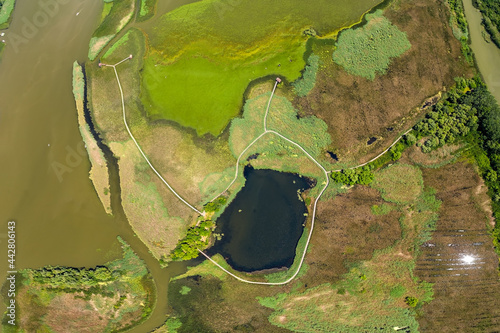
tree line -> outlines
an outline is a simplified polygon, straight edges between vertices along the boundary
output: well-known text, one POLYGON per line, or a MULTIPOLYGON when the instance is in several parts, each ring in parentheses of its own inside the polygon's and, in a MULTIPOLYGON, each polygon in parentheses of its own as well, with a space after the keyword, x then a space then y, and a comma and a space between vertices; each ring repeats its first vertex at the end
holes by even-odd
POLYGON ((69 267, 53 266, 47 266, 40 269, 28 269, 27 271, 34 283, 45 285, 54 288, 59 288, 64 289, 68 288, 81 289, 98 285, 99 283, 112 281, 117 278, 107 266, 99 266, 90 269, 69 267))
MULTIPOLYGON (((414 126, 412 131, 407 134, 385 154, 375 161, 361 168, 353 170, 344 170, 332 173, 331 177, 334 181, 348 185, 361 184, 369 184, 373 178, 371 171, 399 158, 404 150, 416 143, 425 154, 435 149, 458 141, 467 144, 470 152, 478 165, 481 175, 489 189, 488 193, 492 200, 492 208, 495 220, 500 221, 500 185, 499 181, 500 167, 500 107, 483 82, 478 76, 472 79, 457 78, 455 86, 445 93, 441 100, 414 126)), ((493 231, 495 247, 500 251, 500 226, 498 223, 493 231)))
POLYGON ((483 18, 482 22, 485 29, 488 32, 496 46, 500 48, 500 6, 498 0, 473 0, 473 5, 481 11, 483 18))

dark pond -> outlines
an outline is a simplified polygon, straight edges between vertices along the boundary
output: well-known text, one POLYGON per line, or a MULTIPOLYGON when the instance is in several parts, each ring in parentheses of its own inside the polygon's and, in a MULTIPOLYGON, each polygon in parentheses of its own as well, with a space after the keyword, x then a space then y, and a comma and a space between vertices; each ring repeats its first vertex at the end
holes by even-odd
POLYGON ((327 151, 327 152, 332 159, 336 161, 338 161, 338 156, 334 153, 330 151, 327 151))
POLYGON ((369 145, 370 145, 374 143, 377 139, 378 138, 372 137, 367 141, 368 146, 369 145))
POLYGON ((256 170, 250 167, 246 167, 244 173, 246 180, 245 186, 217 220, 218 232, 225 234, 210 251, 210 253, 221 253, 234 269, 247 272, 280 267, 290 267, 294 260, 297 243, 303 232, 304 215, 307 211, 305 204, 300 200, 297 192, 306 190, 311 187, 309 179, 290 173, 284 173, 271 170, 256 170))

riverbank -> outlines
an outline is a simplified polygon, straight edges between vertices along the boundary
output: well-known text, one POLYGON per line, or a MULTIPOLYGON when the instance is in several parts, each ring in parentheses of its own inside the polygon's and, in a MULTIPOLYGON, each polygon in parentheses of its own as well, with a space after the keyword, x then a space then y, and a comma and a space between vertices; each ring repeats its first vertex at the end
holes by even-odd
POLYGON ((84 109, 85 80, 81 66, 75 61, 73 65, 73 92, 76 104, 76 108, 78 116, 78 120, 79 130, 83 140, 91 164, 91 168, 89 173, 89 177, 92 182, 98 196, 107 214, 112 214, 111 201, 110 194, 109 173, 106 159, 92 134, 85 118, 84 109))
POLYGON ((471 0, 463 0, 465 14, 468 22, 470 37, 470 44, 474 54, 476 65, 488 88, 488 89, 500 104, 500 49, 495 44, 487 42, 483 36, 484 28, 482 25, 482 16, 480 11, 474 7, 471 0))

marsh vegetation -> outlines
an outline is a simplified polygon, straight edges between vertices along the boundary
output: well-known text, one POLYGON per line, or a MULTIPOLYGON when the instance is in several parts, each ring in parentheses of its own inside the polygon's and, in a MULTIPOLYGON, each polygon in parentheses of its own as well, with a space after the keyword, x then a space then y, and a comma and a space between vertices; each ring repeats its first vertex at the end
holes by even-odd
MULTIPOLYGON (((172 185, 197 205, 212 211, 214 220, 236 198, 244 183, 243 174, 238 174, 223 203, 208 201, 223 191, 234 175, 234 160, 262 131, 262 120, 272 85, 264 80, 279 74, 284 80, 276 90, 267 126, 300 143, 328 169, 343 169, 330 177, 336 181, 319 203, 317 224, 305 262, 296 280, 287 286, 267 287, 241 284, 207 261, 193 268, 170 283, 170 304, 174 310, 162 330, 184 332, 201 331, 312 332, 358 332, 404 326, 417 332, 420 316, 433 297, 432 286, 414 273, 418 261, 446 209, 439 184, 427 177, 427 165, 439 170, 455 163, 477 163, 494 199, 497 190, 496 145, 498 114, 479 79, 469 80, 474 75, 463 49, 463 41, 454 37, 446 4, 428 0, 402 1, 366 16, 366 24, 341 33, 335 47, 333 41, 339 27, 357 22, 361 13, 340 1, 347 11, 332 19, 331 3, 318 1, 318 7, 284 1, 227 3, 210 0, 184 6, 158 19, 155 24, 142 30, 132 28, 104 52, 103 61, 117 61, 133 53, 129 67, 120 69, 131 127, 146 152, 172 185), (370 159, 404 133, 408 133, 384 155, 363 168, 348 169, 370 159), (283 21, 275 5, 287 9, 290 15, 283 21), (249 21, 257 28, 242 33, 249 21), (338 161, 330 159, 327 151, 334 151, 338 161), (437 94, 443 87, 450 87, 444 95, 437 94)), ((118 90, 110 85, 115 77, 89 64, 93 114, 106 140, 120 160, 123 205, 134 229, 159 260, 188 259, 197 256, 196 247, 210 245, 214 222, 200 219, 177 203, 140 158, 122 127, 118 90)), ((256 168, 294 172, 322 182, 315 167, 297 148, 278 137, 266 136, 242 157, 243 164, 256 168)), ((295 267, 296 260, 290 269, 270 274, 241 275, 259 281, 283 281, 295 267)), ((222 255, 214 255, 214 261, 234 273, 222 255)), ((308 208, 318 192, 314 188, 303 200, 308 208)), ((297 242, 296 252, 303 250, 305 241, 303 235, 297 242)), ((477 208, 487 215, 487 204, 477 208)), ((308 229, 311 220, 308 215, 304 224, 308 229)), ((459 30, 463 22, 455 16, 459 30)))
POLYGON ((20 316, 16 326, 3 325, 5 332, 16 332, 20 331, 33 332, 114 332, 121 331, 134 326, 148 317, 154 307, 155 299, 154 283, 144 263, 133 251, 130 246, 120 239, 123 253, 122 258, 94 268, 80 268, 53 266, 49 266, 38 269, 26 269, 18 272, 18 278, 22 280, 18 287, 17 305, 20 316))

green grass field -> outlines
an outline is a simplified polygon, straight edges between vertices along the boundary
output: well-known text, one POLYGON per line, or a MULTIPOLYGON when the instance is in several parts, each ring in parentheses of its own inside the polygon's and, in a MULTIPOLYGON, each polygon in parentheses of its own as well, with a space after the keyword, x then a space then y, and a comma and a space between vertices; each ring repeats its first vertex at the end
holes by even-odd
POLYGON ((157 0, 141 0, 141 3, 139 12, 137 17, 137 21, 141 22, 146 20, 154 16, 157 2, 157 0))
POLYGON ((320 63, 319 56, 315 55, 316 54, 311 54, 307 60, 307 64, 304 70, 301 78, 293 83, 294 89, 296 93, 299 97, 304 97, 313 89, 316 82, 316 75, 319 68, 320 63))
MULTIPOLYGON (((327 131, 327 126, 325 122, 317 117, 311 116, 297 119, 297 111, 290 102, 284 97, 274 95, 267 119, 268 129, 277 131, 286 137, 298 143, 314 157, 319 158, 322 152, 331 142, 331 138, 327 131)), ((235 119, 231 122, 229 144, 234 156, 237 157, 249 143, 264 131, 263 125, 263 121, 270 93, 266 93, 248 100, 245 104, 242 118, 235 119)), ((266 148, 267 154, 284 150, 293 150, 293 153, 304 154, 291 144, 282 140, 275 136, 267 136, 260 142, 256 143, 255 148, 250 149, 247 153, 249 155, 260 149, 266 148), (268 142, 272 142, 271 146, 268 142)))
POLYGON ((272 55, 268 53, 263 59, 258 54, 239 64, 223 58, 211 59, 201 56, 198 51, 187 52, 175 62, 166 66, 158 53, 151 53, 145 61, 143 84, 145 91, 142 101, 152 118, 164 118, 175 121, 184 126, 195 129, 199 135, 210 133, 215 136, 219 135, 231 119, 238 114, 242 105, 242 97, 249 83, 254 79, 276 73, 286 77, 290 80, 296 80, 300 75, 300 70, 305 66, 301 56, 305 50, 301 47, 300 42, 296 42, 292 47, 294 51, 289 53, 272 55), (277 66, 283 64, 282 69, 277 66))
POLYGON ((242 96, 250 82, 261 77, 279 75, 292 82, 300 77, 305 65, 303 57, 308 36, 303 32, 312 29, 320 35, 334 34, 341 28, 358 22, 363 13, 377 3, 370 0, 364 0, 355 4, 345 0, 336 1, 316 0, 311 2, 278 0, 272 2, 261 0, 229 3, 215 0, 208 0, 180 7, 164 16, 149 34, 150 46, 143 73, 143 89, 142 102, 151 117, 173 120, 184 126, 195 129, 199 135, 207 133, 217 136, 226 126, 231 118, 238 114, 242 105, 242 96))
POLYGON ((366 15, 368 23, 360 28, 346 30, 339 36, 336 49, 333 54, 333 60, 351 74, 358 75, 373 80, 377 74, 385 74, 391 59, 399 56, 409 49, 411 45, 407 38, 406 33, 401 31, 382 15, 382 11, 378 9, 375 13, 366 15))
POLYGON ((5 1, 1 1, 2 5, 0 8, 0 29, 3 29, 8 28, 10 21, 12 12, 13 12, 15 5, 15 0, 3 0, 5 1))
POLYGON ((387 167, 375 173, 375 178, 371 185, 373 187, 381 192, 383 197, 386 201, 398 203, 411 203, 419 196, 422 191, 423 186, 422 173, 417 167, 398 163, 387 167))
POLYGON ((110 12, 111 12, 111 8, 113 7, 113 3, 111 2, 105 2, 103 6, 103 9, 101 13, 101 22, 100 20, 101 24, 110 12))

